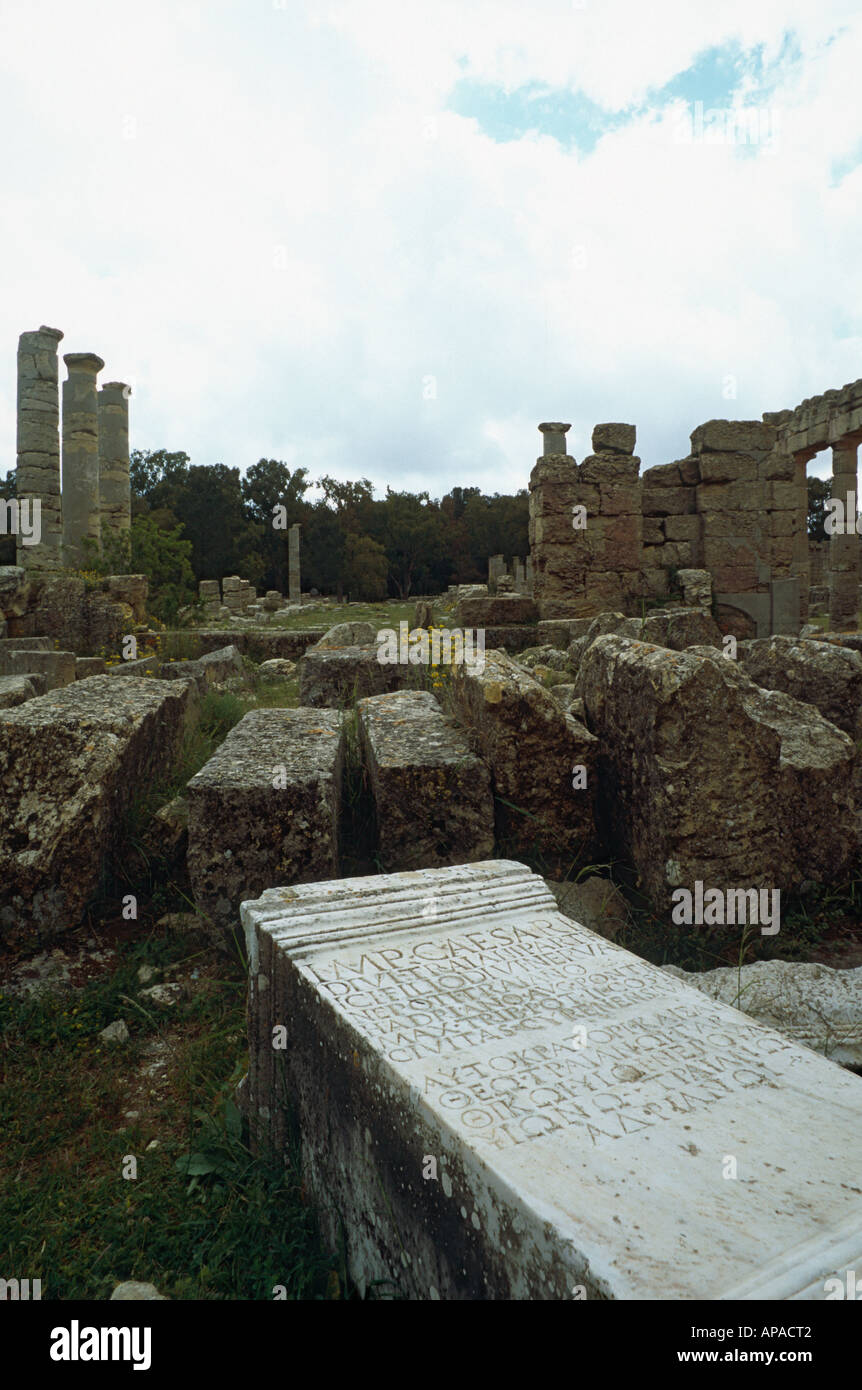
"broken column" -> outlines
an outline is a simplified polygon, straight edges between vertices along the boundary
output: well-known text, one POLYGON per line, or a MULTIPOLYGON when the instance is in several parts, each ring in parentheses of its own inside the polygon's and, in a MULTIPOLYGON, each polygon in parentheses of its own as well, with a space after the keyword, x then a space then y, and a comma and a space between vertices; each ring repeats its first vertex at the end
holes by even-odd
POLYGON ((101 536, 99 490, 99 409, 96 377, 105 362, 93 353, 68 353, 63 359, 70 373, 63 385, 63 441, 62 462, 63 544, 65 563, 76 568, 87 568, 93 558, 84 542, 91 541, 99 549, 101 536))
POLYGON ((300 525, 297 523, 290 527, 288 534, 289 556, 289 567, 288 571, 289 585, 289 600, 292 605, 301 603, 300 547, 300 525))
POLYGON ((62 567, 62 524, 60 474, 59 409, 57 345, 63 337, 62 331, 42 325, 38 331, 20 334, 17 359, 17 455, 16 494, 19 505, 19 528, 16 545, 16 561, 19 566, 32 570, 57 571, 62 567), (20 505, 26 499, 30 501, 26 523, 33 525, 38 507, 40 536, 36 544, 25 544, 20 527, 20 505))
POLYGON ((488 590, 489 594, 495 594, 498 579, 506 574, 505 558, 503 554, 498 554, 489 557, 488 566, 488 590))
POLYGON ((99 503, 102 547, 108 546, 109 557, 115 550, 117 560, 122 558, 130 535, 131 517, 128 400, 130 388, 122 382, 105 383, 98 394, 99 503))
POLYGON ((832 446, 833 470, 831 497, 840 501, 844 517, 844 528, 835 532, 830 539, 829 562, 831 573, 830 612, 830 626, 833 631, 857 629, 859 569, 859 541, 856 531, 857 447, 855 442, 843 440, 832 446), (848 500, 853 499, 848 508, 848 500))

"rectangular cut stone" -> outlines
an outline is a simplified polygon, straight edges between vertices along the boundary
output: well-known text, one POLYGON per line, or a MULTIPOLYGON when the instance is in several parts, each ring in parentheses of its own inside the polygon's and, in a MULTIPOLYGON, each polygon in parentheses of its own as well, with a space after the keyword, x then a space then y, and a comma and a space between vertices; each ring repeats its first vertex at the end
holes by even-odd
POLYGON ((776 427, 757 421, 711 420, 697 427, 690 436, 693 452, 701 455, 706 452, 762 451, 772 449, 776 440, 776 427))
POLYGON ((301 663, 299 697, 300 705, 329 708, 347 706, 355 697, 383 693, 395 689, 405 682, 408 666, 378 661, 378 645, 363 644, 335 648, 311 647, 306 649, 301 663))
POLYGON ((189 683, 170 685, 150 680, 118 680, 107 675, 74 682, 4 713, 0 725, 0 931, 7 942, 31 939, 35 930, 48 937, 76 927, 99 882, 102 863, 122 832, 123 817, 132 800, 169 772, 178 754, 187 721, 193 714, 197 695, 189 683))
POLYGON ((470 729, 478 752, 491 769, 496 800, 497 841, 513 852, 529 853, 539 847, 551 858, 575 858, 590 854, 595 842, 594 804, 597 740, 580 722, 569 716, 531 674, 501 650, 486 651, 484 670, 464 665, 452 667, 452 693, 457 717, 470 729), (575 767, 582 768, 582 776, 573 776, 575 767))
POLYGON ((14 708, 44 692, 37 689, 32 676, 18 675, 0 677, 0 709, 14 708))
POLYGON ((79 680, 88 678, 95 675, 103 675, 106 673, 105 666, 105 659, 100 657, 77 657, 75 664, 76 679, 79 680))
POLYGON ((37 650, 11 650, 5 651, 0 658, 0 668, 3 674, 14 675, 26 675, 33 673, 44 675, 48 692, 68 685, 76 679, 76 658, 74 652, 68 652, 37 650))
POLYGON ((483 629, 491 625, 507 626, 528 624, 537 620, 538 614, 535 603, 529 596, 513 595, 502 595, 494 597, 461 598, 456 609, 456 624, 464 628, 483 629))
POLYGON ((407 691, 369 697, 358 703, 360 738, 375 804, 379 841, 378 859, 384 871, 426 868, 489 858, 494 850, 494 808, 488 769, 470 749, 465 734, 453 720, 446 717, 430 691, 407 691))
POLYGON ((254 1143, 286 1148, 291 1114, 298 1120, 304 1179, 320 1203, 323 1236, 330 1249, 346 1249, 351 1275, 361 1288, 382 1279, 402 1297, 425 1300, 570 1300, 577 1289, 589 1299, 823 1299, 825 1279, 862 1263, 862 1195, 857 1173, 862 1094, 859 1078, 563 917, 542 881, 519 863, 496 862, 271 890, 241 908, 249 959, 249 1070, 245 1090, 254 1143), (732 1152, 745 1186, 722 1179, 722 1162, 732 1152))
POLYGON ((297 883, 338 876, 338 820, 344 741, 341 715, 333 710, 261 709, 248 712, 227 736, 212 758, 188 783, 189 819, 188 872, 199 911, 218 929, 230 929, 237 921, 240 902, 277 883, 297 883))

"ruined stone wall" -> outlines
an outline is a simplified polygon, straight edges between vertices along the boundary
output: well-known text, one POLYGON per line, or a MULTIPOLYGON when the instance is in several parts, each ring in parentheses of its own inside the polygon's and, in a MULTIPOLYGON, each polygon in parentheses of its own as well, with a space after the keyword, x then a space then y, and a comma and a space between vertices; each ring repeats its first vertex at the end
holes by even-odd
MULTIPOLYGON (((807 530, 806 463, 823 447, 833 450, 833 497, 856 492, 856 450, 862 435, 862 380, 803 403, 796 410, 765 414, 761 421, 710 420, 692 431, 690 453, 684 458, 646 470, 640 478, 633 425, 598 425, 593 433, 593 453, 579 465, 565 450, 566 424, 542 424, 546 450, 532 471, 530 482, 530 539, 535 595, 543 619, 587 616, 608 608, 634 613, 644 599, 663 598, 674 590, 677 570, 700 567, 710 573, 718 614, 726 628, 745 638, 798 632, 808 613, 810 564, 807 530), (578 507, 586 511, 586 525, 580 530, 572 522, 578 507)), ((860 543, 851 521, 851 533, 833 535, 829 543, 830 617, 833 629, 855 628, 859 603, 860 543)))
POLYGON ((34 573, 5 566, 0 575, 0 635, 24 638, 46 636, 56 639, 59 647, 83 656, 118 651, 122 639, 146 619, 147 578, 142 575, 110 576, 98 582, 98 587, 80 577, 34 573))

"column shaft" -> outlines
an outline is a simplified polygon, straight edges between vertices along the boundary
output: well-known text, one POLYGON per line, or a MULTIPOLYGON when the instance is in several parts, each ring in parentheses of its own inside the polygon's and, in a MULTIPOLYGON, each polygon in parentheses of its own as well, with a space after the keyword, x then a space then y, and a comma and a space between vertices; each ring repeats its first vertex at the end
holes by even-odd
POLYGON ((16 546, 16 560, 19 565, 32 570, 57 571, 62 567, 58 368, 57 347, 64 334, 59 330, 43 326, 39 330, 20 334, 17 361, 17 459, 16 484, 19 509, 19 527, 16 546), (38 515, 39 524, 29 539, 40 538, 36 543, 24 543, 28 538, 21 531, 21 502, 29 503, 24 513, 32 529, 38 515))
POLYGON ((832 498, 839 498, 845 510, 845 534, 835 533, 830 538, 829 560, 831 573, 830 602, 830 627, 836 631, 857 629, 859 570, 859 541, 855 528, 856 515, 847 513, 847 499, 849 494, 857 495, 857 444, 843 441, 833 446, 832 498))
POLYGON ((128 387, 119 381, 105 384, 98 393, 99 502, 102 548, 111 559, 111 543, 115 542, 117 551, 128 540, 131 522, 129 435, 128 387))
POLYGON ((83 542, 88 539, 100 544, 98 398, 96 376, 105 364, 96 354, 64 354, 69 375, 63 386, 63 440, 62 475, 64 552, 67 565, 77 568, 86 568, 89 561, 83 542))

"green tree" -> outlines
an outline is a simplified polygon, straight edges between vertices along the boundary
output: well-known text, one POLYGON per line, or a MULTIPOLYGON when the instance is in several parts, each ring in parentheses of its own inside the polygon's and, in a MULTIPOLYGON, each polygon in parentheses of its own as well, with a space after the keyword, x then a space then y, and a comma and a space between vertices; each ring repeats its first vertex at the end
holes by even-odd
POLYGON ((131 529, 131 572, 145 574, 149 581, 148 609, 163 622, 169 624, 175 621, 178 608, 194 599, 194 575, 190 561, 192 547, 190 542, 182 537, 182 526, 166 529, 159 526, 152 516, 143 515, 133 518, 131 529))
POLYGON ((807 526, 808 536, 811 541, 821 541, 827 538, 824 526, 825 519, 826 503, 831 496, 831 481, 821 479, 810 475, 807 479, 808 509, 807 526))
POLYGON ((344 582, 352 599, 367 601, 377 601, 387 598, 388 561, 384 547, 368 536, 355 533, 348 533, 345 540, 344 569, 344 582))

